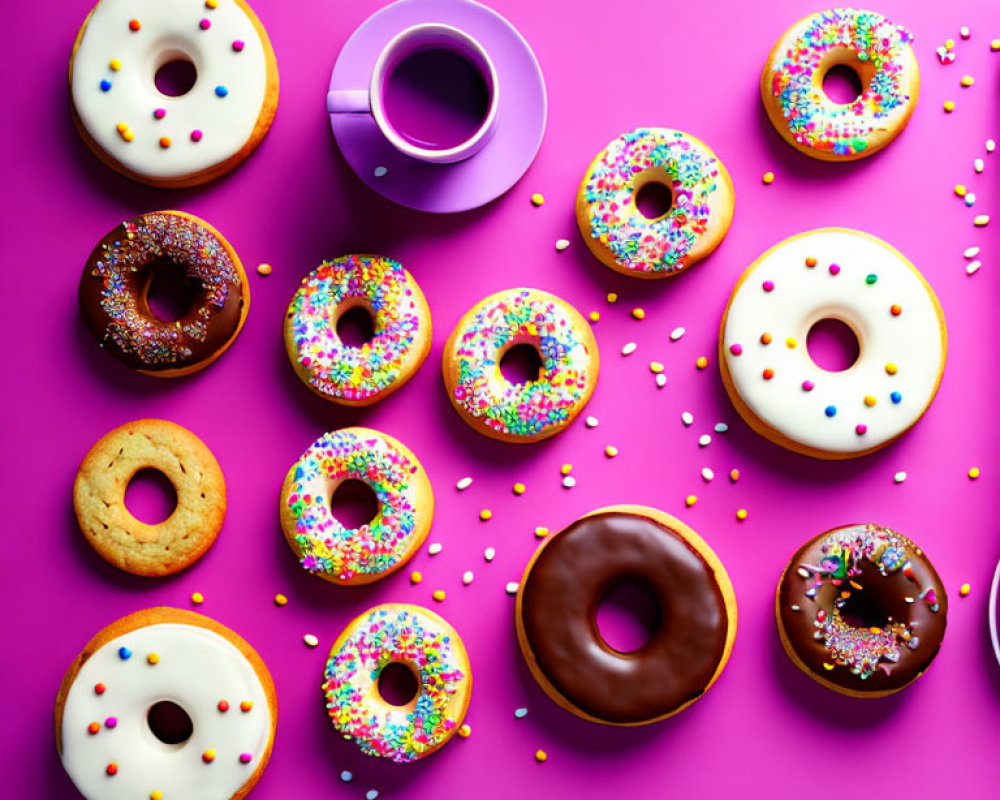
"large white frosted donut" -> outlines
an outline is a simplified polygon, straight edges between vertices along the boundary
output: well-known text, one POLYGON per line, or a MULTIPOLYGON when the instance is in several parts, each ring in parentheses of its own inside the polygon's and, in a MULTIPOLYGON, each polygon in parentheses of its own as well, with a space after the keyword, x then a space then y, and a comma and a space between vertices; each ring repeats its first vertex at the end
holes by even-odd
POLYGON ((720 365, 724 383, 736 408, 755 431, 790 449, 820 458, 843 459, 866 454, 890 443, 918 421, 934 397, 944 368, 947 350, 947 336, 943 312, 934 293, 914 266, 897 250, 874 236, 854 230, 830 228, 799 234, 771 248, 744 272, 733 292, 720 327, 720 365), (844 372, 827 372, 810 359, 805 342, 811 327, 823 318, 846 322, 858 339, 860 354, 856 363, 844 372))
POLYGON ((151 184, 170 186, 191 185, 210 180, 235 166, 253 149, 269 128, 277 104, 278 78, 274 54, 266 34, 254 12, 241 0, 101 0, 86 20, 78 36, 70 66, 71 93, 74 112, 85 140, 105 162, 131 177, 151 184), (160 93, 153 80, 159 67, 178 59, 191 61, 197 72, 196 82, 188 93, 175 97, 160 93))

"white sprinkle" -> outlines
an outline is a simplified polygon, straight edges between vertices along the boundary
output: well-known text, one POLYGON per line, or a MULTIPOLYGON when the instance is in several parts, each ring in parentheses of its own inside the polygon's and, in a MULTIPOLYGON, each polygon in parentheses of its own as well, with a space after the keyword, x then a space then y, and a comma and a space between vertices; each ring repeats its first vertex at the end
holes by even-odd
POLYGON ((686 332, 684 327, 677 327, 670 333, 670 337, 671 341, 676 341, 680 339, 686 332))
POLYGON ((373 173, 375 177, 384 177, 387 173, 387 168, 383 166, 379 166, 374 169, 374 173, 373 173))
POLYGON ((585 423, 588 428, 592 428, 596 427, 599 423, 598 419, 593 416, 588 416, 585 421, 585 423))
POLYGON ((973 275, 979 270, 982 265, 981 261, 975 260, 967 265, 966 271, 968 275, 973 275))
POLYGON ((519 585, 517 582, 511 582, 507 583, 505 587, 505 592, 509 595, 513 595, 517 593, 519 585))
POLYGON ((709 482, 713 480, 715 476, 713 470, 706 467, 701 470, 701 474, 704 481, 709 482))
POLYGON ((471 485, 473 481, 471 477, 465 477, 456 482, 456 487, 459 491, 463 491, 471 485))
POLYGON ((699 446, 704 447, 708 446, 712 442, 712 437, 708 434, 704 434, 698 439, 699 446))
POLYGON ((462 581, 463 585, 470 585, 474 578, 473 572, 470 570, 464 572, 462 576, 462 581))
POLYGON ((801 611, 800 610, 800 606, 796 604, 791 604, 790 609, 795 612, 801 611))
POLYGON ((689 426, 693 424, 694 418, 690 412, 684 411, 681 416, 682 421, 685 426, 689 426))
POLYGON ((801 567, 797 569, 797 574, 804 579, 810 578, 810 572, 804 568, 801 567))
POLYGON ((491 562, 495 558, 496 552, 493 547, 487 547, 484 551, 484 560, 487 562, 491 562))
POLYGON ((969 39, 971 34, 970 29, 966 26, 961 26, 960 31, 960 37, 963 39, 969 39))
POLYGON ((729 429, 728 424, 721 422, 716 424, 714 428, 715 432, 721 434, 726 433, 729 429))
POLYGON ((973 258, 979 254, 980 250, 981 249, 977 246, 967 248, 962 255, 967 259, 973 258))
POLYGON ((311 648, 318 646, 319 640, 315 635, 311 634, 306 634, 303 638, 304 643, 311 648))
POLYGON ((354 776, 352 772, 348 770, 341 771, 340 777, 343 782, 351 782, 354 776))
POLYGON ((667 381, 667 376, 661 373, 655 376, 655 381, 658 388, 662 388, 666 385, 667 381))
POLYGON ((986 167, 982 158, 976 158, 974 161, 974 169, 976 173, 982 173, 986 167))
POLYGON ((558 239, 555 243, 555 249, 560 252, 568 248, 570 244, 570 240, 564 239, 558 239))
POLYGON ((996 147, 996 142, 992 139, 988 139, 985 144, 985 148, 987 153, 991 153, 995 151, 996 147))
POLYGON ((904 600, 908 603, 913 603, 915 600, 915 598, 911 597, 905 597, 904 600))
POLYGON ((428 554, 432 556, 439 554, 442 550, 443 546, 441 543, 434 542, 436 543, 431 543, 428 547, 428 554))
POLYGON ((990 221, 990 217, 985 214, 976 216, 973 220, 973 224, 978 227, 983 227, 987 225, 990 221))
POLYGON ((893 478, 894 482, 898 484, 904 482, 907 477, 907 473, 904 471, 900 471, 895 474, 893 478))
POLYGON ((622 347, 621 352, 622 356, 628 356, 636 350, 637 346, 635 342, 629 342, 622 347))
POLYGON ((976 196, 973 192, 968 192, 963 199, 966 206, 971 207, 975 204, 976 200, 976 196))
POLYGON ((525 707, 520 707, 514 710, 514 714, 515 718, 520 719, 524 718, 528 713, 528 709, 525 707))
POLYGON ((568 475, 563 478, 562 483, 563 487, 568 489, 572 488, 576 485, 576 481, 574 477, 570 475, 568 475))
POLYGON ((367 792, 365 796, 367 800, 376 800, 379 796, 379 791, 372 789, 367 792))

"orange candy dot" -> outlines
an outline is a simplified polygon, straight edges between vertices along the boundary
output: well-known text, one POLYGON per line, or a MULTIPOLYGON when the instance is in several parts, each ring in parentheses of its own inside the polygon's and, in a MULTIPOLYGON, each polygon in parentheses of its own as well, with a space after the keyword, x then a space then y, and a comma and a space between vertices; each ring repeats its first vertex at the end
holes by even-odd
POLYGON ((761 343, 766 345, 772 343, 772 335, 766 332, 761 335, 760 339, 761 343))
POLYGON ((93 735, 93 734, 97 734, 100 730, 101 725, 97 722, 91 722, 88 727, 88 732, 93 735))
POLYGON ((244 712, 248 712, 252 709, 253 705, 252 701, 245 700, 240 703, 240 709, 244 712))
POLYGON ((159 143, 161 148, 165 149, 170 147, 172 145, 172 141, 170 137, 165 136, 160 138, 159 143))
POLYGON ((766 368, 762 373, 764 380, 771 380, 774 376, 774 370, 770 368, 766 368))
POLYGON ((812 268, 817 266, 818 262, 816 258, 812 257, 806 257, 805 262, 806 266, 812 268))
POLYGON ((129 29, 134 32, 138 32, 141 28, 141 24, 139 20, 134 18, 129 21, 129 29))
POLYGON ((902 310, 900 304, 894 304, 890 307, 890 311, 893 316, 899 316, 902 310))

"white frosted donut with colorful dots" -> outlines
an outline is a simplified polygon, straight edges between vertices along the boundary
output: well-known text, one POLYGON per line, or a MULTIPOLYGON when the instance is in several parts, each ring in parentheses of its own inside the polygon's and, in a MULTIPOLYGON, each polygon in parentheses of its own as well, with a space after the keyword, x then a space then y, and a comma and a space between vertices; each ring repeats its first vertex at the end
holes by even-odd
POLYGON ((786 448, 824 459, 843 459, 863 455, 887 445, 916 423, 931 403, 943 373, 947 351, 947 334, 943 312, 933 291, 913 265, 897 250, 874 236, 854 230, 831 228, 802 233, 782 242, 764 253, 739 279, 722 319, 719 345, 721 374, 734 406, 753 429, 786 448), (849 326, 859 341, 859 359, 844 372, 822 370, 808 355, 806 340, 812 325, 824 319, 836 319, 849 326))
POLYGON ((204 616, 174 608, 154 608, 136 612, 108 626, 91 640, 69 670, 58 695, 56 710, 57 744, 64 767, 81 794, 89 800, 116 800, 194 798, 213 800, 244 797, 261 776, 271 753, 278 714, 273 682, 258 654, 238 635, 204 616), (190 720, 185 736, 166 739, 153 722, 150 709, 165 701, 180 707, 190 720))
POLYGON ((274 54, 264 28, 244 0, 101 0, 85 21, 75 42, 69 73, 73 113, 82 136, 98 157, 125 175, 148 184, 163 186, 188 186, 206 182, 234 168, 258 145, 273 121, 278 97, 278 75, 274 54), (194 85, 183 96, 161 94, 155 83, 155 75, 163 65, 180 60, 192 62, 197 74, 194 85))

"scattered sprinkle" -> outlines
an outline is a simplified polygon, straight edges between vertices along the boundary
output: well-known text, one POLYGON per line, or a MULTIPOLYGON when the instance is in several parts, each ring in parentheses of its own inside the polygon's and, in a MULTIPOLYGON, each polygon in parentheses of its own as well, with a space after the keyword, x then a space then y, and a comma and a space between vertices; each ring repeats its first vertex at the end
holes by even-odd
POLYGON ((628 356, 636 350, 637 346, 635 342, 629 342, 622 347, 621 352, 622 356, 628 356))
POLYGON ((432 556, 439 554, 443 548, 443 544, 435 542, 428 546, 428 554, 432 556))
POLYGON ((514 710, 514 717, 517 719, 522 719, 527 716, 529 710, 525 707, 520 707, 514 710))
POLYGON ((147 660, 148 664, 153 665, 159 664, 160 657, 157 653, 153 652, 147 655, 147 660))
POLYGON ((567 249, 570 245, 570 240, 562 238, 556 240, 555 244, 555 248, 557 252, 561 252, 567 249))
POLYGON ((664 366, 662 362, 655 361, 651 361, 649 365, 650 371, 655 374, 659 374, 663 372, 664 366))
POLYGON ((987 139, 985 145, 985 149, 987 153, 993 153, 996 148, 996 142, 992 139, 987 139))
POLYGON ((618 448, 612 445, 609 445, 605 447, 604 453, 607 458, 612 458, 616 457, 619 453, 618 448))
POLYGON ((686 331, 684 327, 677 327, 671 331, 670 336, 671 341, 677 341, 684 335, 686 331))
POLYGON ((729 431, 729 427, 727 423, 722 422, 715 424, 714 429, 716 433, 723 434, 729 431))
POLYGON ((563 487, 568 489, 573 488, 576 484, 576 480, 572 476, 568 475, 563 478, 562 483, 563 487))
POLYGON ((386 175, 388 171, 385 166, 377 166, 373 171, 373 175, 376 177, 382 177, 386 175))
POLYGON ((1000 39, 993 39, 990 43, 990 50, 994 52, 1000 52, 1000 39))
POLYGON ((117 71, 121 69, 122 63, 118 58, 112 58, 109 63, 109 68, 113 71, 117 71))
POLYGON ((462 724, 459 729, 458 732, 459 737, 464 738, 470 738, 472 731, 470 724, 462 724))
POLYGON ((959 593, 963 598, 969 595, 971 591, 971 585, 968 583, 963 583, 959 589, 959 593))
POLYGON ((573 467, 571 463, 563 463, 560 468, 560 474, 565 475, 569 475, 572 471, 573 467))
POLYGON ((741 508, 736 511, 736 519, 741 522, 746 520, 748 518, 748 514, 747 509, 741 508))
POLYGON ((262 263, 257 266, 257 272, 262 276, 267 276, 271 274, 273 270, 272 265, 266 263, 262 263))
POLYGON ((712 442, 712 437, 708 434, 704 434, 699 437, 698 443, 700 447, 706 447, 712 442))
POLYGON ((537 526, 534 531, 535 537, 540 539, 546 537, 549 533, 549 528, 542 526, 537 526))
POLYGON ((410 573, 409 580, 412 585, 417 585, 421 583, 423 579, 422 572, 415 570, 410 573))
POLYGON ((348 782, 348 783, 352 781, 354 776, 352 772, 348 770, 343 770, 340 774, 340 779, 344 782, 348 782))
POLYGON ((129 29, 133 32, 138 32, 141 28, 141 23, 138 19, 130 19, 129 24, 128 23, 129 29))
POLYGON ((479 513, 479 519, 484 522, 489 521, 492 517, 492 510, 484 508, 479 513))
POLYGON ((204 603, 204 597, 202 593, 198 592, 193 592, 190 598, 192 604, 196 605, 200 605, 204 603))
POLYGON ((312 634, 305 634, 303 637, 303 641, 305 645, 311 648, 315 648, 319 643, 318 637, 312 634))
POLYGON ((963 39, 969 39, 971 34, 970 29, 966 26, 961 26, 960 31, 960 37, 963 39))
POLYGON ((762 177, 762 181, 764 185, 769 185, 774 182, 775 176, 773 172, 767 170, 762 177))
POLYGON ((470 570, 468 570, 463 573, 462 577, 462 581, 463 585, 467 585, 471 584, 474 578, 474 573, 470 570))
POLYGON ((166 149, 172 146, 172 140, 169 136, 164 136, 159 139, 159 144, 162 149, 166 149))
POLYGON ((907 473, 904 471, 900 471, 895 473, 893 477, 894 482, 897 484, 903 483, 907 477, 907 473))
POLYGON ((689 508, 693 507, 697 501, 697 496, 692 494, 693 495, 688 495, 685 499, 685 506, 689 508))
POLYGON ((496 553, 495 549, 492 547, 487 547, 484 551, 484 560, 487 562, 491 562, 494 560, 496 553))
POLYGON ((967 259, 973 258, 980 253, 980 249, 978 246, 968 247, 963 253, 963 256, 967 259))
POLYGON ((970 192, 965 196, 964 201, 965 205, 971 208, 975 204, 976 200, 976 195, 970 192))
POLYGON ((514 494, 519 496, 524 494, 526 490, 525 484, 518 482, 513 485, 512 490, 514 494))
POLYGON ((540 193, 535 193, 531 195, 530 201, 532 205, 536 207, 540 207, 545 202, 544 196, 540 193))
POLYGON ((974 78, 969 75, 964 75, 960 81, 961 87, 968 88, 974 85, 974 78))
POLYGON ((599 423, 598 419, 593 416, 588 416, 585 421, 586 427, 591 428, 596 427, 599 423))
POLYGON ((984 214, 976 216, 973 220, 973 224, 978 227, 985 227, 989 223, 990 219, 989 215, 984 214))
POLYGON ((539 749, 535 753, 534 757, 537 763, 541 763, 545 762, 548 758, 547 754, 544 750, 539 749))
POLYGON ((372 789, 367 792, 365 796, 366 800, 377 800, 379 793, 377 790, 372 789))
POLYGON ((615 304, 618 300, 618 296, 615 292, 610 292, 606 294, 606 299, 609 304, 615 304))
POLYGON ((740 474, 739 470, 734 468, 729 472, 729 478, 731 482, 735 483, 740 479, 740 474))
POLYGON ((506 594, 513 595, 517 593, 519 585, 517 582, 511 581, 506 584, 505 589, 506 594))
POLYGON ((589 312, 588 317, 590 321, 594 323, 599 322, 600 318, 600 314, 597 310, 589 312))
POLYGON ((982 265, 982 261, 976 260, 969 263, 966 267, 966 271, 968 275, 972 275, 980 269, 982 265))
POLYGON ((708 359, 704 356, 700 356, 696 361, 696 365, 697 369, 702 370, 708 365, 708 359))
POLYGON ((691 412, 686 411, 681 413, 681 417, 683 424, 687 427, 693 424, 694 418, 691 412))
POLYGON ((713 480, 715 476, 713 470, 707 467, 706 467, 701 470, 702 477, 705 482, 709 482, 713 480))
POLYGON ((967 187, 962 184, 956 184, 954 188, 954 193, 959 197, 964 197, 967 193, 967 187))
POLYGON ((446 592, 441 589, 437 589, 432 592, 432 598, 437 602, 443 602, 446 598, 446 592))
POLYGON ((977 467, 973 467, 969 469, 968 474, 969 479, 974 480, 978 479, 980 476, 980 469, 977 467))
POLYGON ((642 321, 645 317, 645 313, 644 309, 638 307, 632 309, 631 315, 635 320, 642 321))
POLYGON ((472 484, 473 480, 471 477, 465 477, 457 481, 456 486, 457 490, 462 491, 466 489, 472 484))
POLYGON ((985 168, 985 161, 981 158, 975 158, 973 164, 975 173, 982 173, 985 168))
POLYGON ((227 96, 229 92, 228 88, 222 85, 220 85, 215 88, 215 93, 218 97, 223 98, 227 96))
POLYGON ((954 111, 955 107, 954 101, 950 100, 946 100, 943 105, 943 108, 946 113, 950 113, 954 111))
POLYGON ((666 375, 662 374, 656 375, 655 380, 657 387, 661 389, 666 385, 667 379, 666 375))

